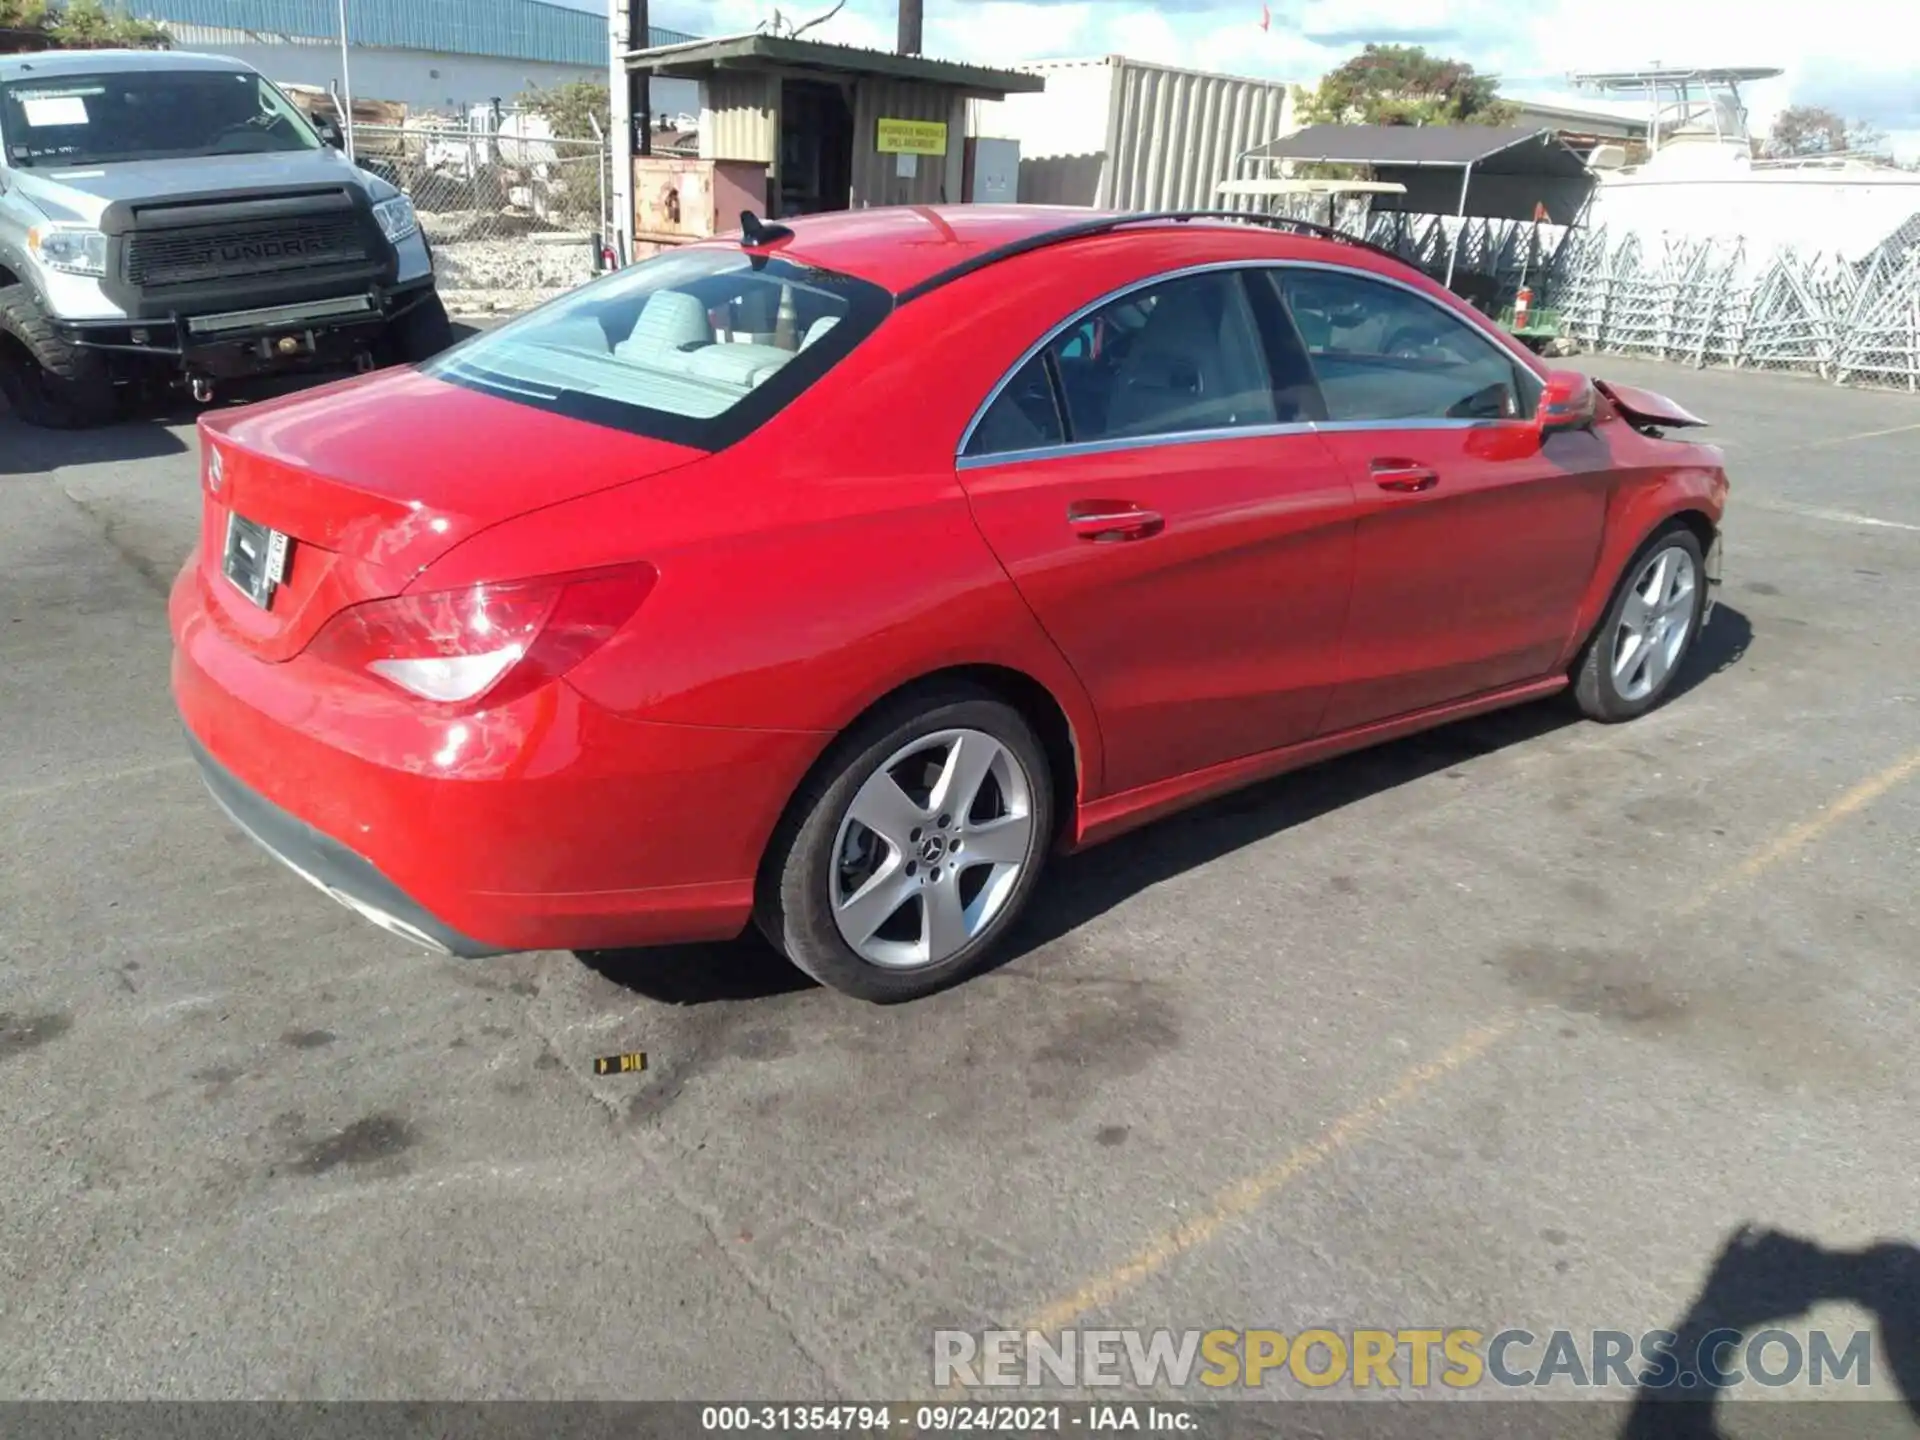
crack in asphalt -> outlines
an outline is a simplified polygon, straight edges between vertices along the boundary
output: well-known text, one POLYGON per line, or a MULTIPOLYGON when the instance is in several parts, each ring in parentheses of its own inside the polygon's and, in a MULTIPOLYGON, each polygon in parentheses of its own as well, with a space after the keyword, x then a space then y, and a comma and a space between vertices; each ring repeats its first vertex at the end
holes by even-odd
POLYGON ((94 525, 107 545, 126 563, 145 584, 164 600, 170 592, 171 584, 167 576, 149 560, 124 542, 117 523, 66 485, 58 485, 59 492, 94 525))
MULTIPOLYGON (((565 1062, 552 1038, 535 1021, 531 1003, 520 1008, 519 1017, 527 1034, 538 1041, 544 1052, 562 1060, 562 1068, 603 1116, 613 1133, 634 1136, 628 1150, 653 1174, 661 1194, 703 1229, 715 1251, 785 1334, 803 1360, 816 1371, 834 1395, 855 1394, 830 1362, 803 1337, 800 1321, 778 1300, 775 1286, 742 1261, 723 1236, 718 1213, 698 1201, 673 1180, 674 1167, 657 1154, 651 1153, 635 1132, 624 1126, 628 1103, 611 1096, 565 1062)), ((660 1136, 658 1141, 684 1159, 691 1156, 672 1141, 660 1136)), ((890 1272, 876 1264, 883 1274, 890 1272)))

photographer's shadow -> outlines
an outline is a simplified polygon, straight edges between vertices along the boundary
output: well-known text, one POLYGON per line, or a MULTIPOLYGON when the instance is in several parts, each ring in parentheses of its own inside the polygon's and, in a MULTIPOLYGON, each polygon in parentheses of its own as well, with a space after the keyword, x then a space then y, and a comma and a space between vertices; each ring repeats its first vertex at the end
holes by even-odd
MULTIPOLYGON (((1793 1235, 1747 1227, 1736 1230, 1722 1249, 1688 1313, 1670 1328, 1677 1338, 1671 1352, 1683 1372, 1692 1370, 1711 1338, 1726 1340, 1733 1331, 1746 1340, 1757 1330, 1801 1317, 1821 1303, 1851 1303, 1873 1314, 1884 1357, 1909 1418, 1920 1426, 1920 1250, 1905 1242, 1884 1241, 1856 1251, 1835 1251, 1793 1235)), ((1716 1421, 1717 1389, 1699 1384, 1643 1385, 1636 1393, 1619 1440, 1726 1440, 1716 1421)), ((1724 1372, 1739 1368, 1731 1355, 1707 1356, 1724 1372)), ((1849 1358, 1836 1338, 1836 1379, 1849 1358)), ((1843 1433, 1864 1434, 1850 1418, 1843 1433)), ((1890 1410, 1873 1417, 1885 1421, 1897 1413, 1890 1410)))

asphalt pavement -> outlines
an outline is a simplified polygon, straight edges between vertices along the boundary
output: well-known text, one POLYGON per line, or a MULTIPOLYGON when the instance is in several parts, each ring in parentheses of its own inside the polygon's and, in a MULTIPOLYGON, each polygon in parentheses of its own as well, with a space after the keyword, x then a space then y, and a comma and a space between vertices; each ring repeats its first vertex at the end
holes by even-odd
POLYGON ((1008 965, 927 1003, 878 1009, 810 987, 754 941, 660 952, 448 962, 384 935, 273 865, 219 815, 187 761, 169 700, 163 596, 198 523, 190 414, 71 436, 0 425, 0 1397, 905 1398, 930 1391, 932 1330, 1002 1326, 1676 1328, 1693 1316, 1710 1270, 1763 1317, 1794 1298, 1802 1325, 1878 1325, 1874 1394, 1912 1354, 1920 1290, 1874 1286, 1847 1252, 1916 1239, 1920 930, 1920 397, 1602 357, 1577 364, 1667 393, 1711 419, 1734 476, 1722 602, 1672 703, 1630 726, 1588 726, 1550 704, 1466 723, 1235 795, 1059 866, 1008 965), (644 1050, 644 1073, 595 1077, 594 1056, 644 1050), (1725 1250, 1750 1225, 1800 1241, 1725 1250))

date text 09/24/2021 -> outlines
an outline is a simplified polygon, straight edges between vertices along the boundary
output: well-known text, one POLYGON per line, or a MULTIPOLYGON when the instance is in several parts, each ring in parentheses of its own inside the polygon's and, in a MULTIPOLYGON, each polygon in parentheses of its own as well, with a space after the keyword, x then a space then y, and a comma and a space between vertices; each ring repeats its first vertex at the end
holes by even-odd
POLYGON ((1198 1428, 1197 1416, 1179 1407, 1129 1403, 1038 1404, 934 1404, 716 1405, 701 1408, 702 1432, 792 1431, 837 1434, 900 1433, 905 1435, 951 1433, 1002 1435, 1142 1430, 1181 1434, 1198 1428))

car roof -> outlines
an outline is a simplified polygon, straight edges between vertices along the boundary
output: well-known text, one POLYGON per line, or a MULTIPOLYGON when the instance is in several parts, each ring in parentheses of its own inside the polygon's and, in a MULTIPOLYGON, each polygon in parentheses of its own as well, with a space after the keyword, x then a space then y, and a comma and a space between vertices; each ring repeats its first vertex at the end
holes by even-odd
POLYGON ((37 77, 53 77, 148 70, 195 70, 255 73, 245 63, 230 57, 192 52, 129 49, 119 50, 94 50, 29 52, 0 57, 0 82, 37 77))
MULTIPOLYGON (((905 206, 823 213, 781 220, 794 234, 790 241, 776 242, 775 253, 867 280, 897 295, 998 249, 1038 239, 1049 232, 1127 216, 1128 212, 1071 206, 966 204, 905 206)), ((1227 219, 1212 218, 1175 221, 1142 216, 1139 225, 1128 225, 1120 234, 1164 233, 1167 228, 1226 230, 1246 237, 1251 252, 1261 256, 1353 262, 1366 251, 1340 242, 1227 219)))

